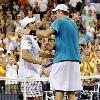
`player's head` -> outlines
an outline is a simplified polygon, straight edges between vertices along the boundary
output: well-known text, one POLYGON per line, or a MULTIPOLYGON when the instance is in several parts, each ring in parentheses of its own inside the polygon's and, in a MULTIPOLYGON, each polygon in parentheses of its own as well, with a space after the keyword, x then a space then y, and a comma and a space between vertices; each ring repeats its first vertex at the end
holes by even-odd
POLYGON ((67 15, 69 12, 68 7, 64 4, 58 4, 55 9, 52 10, 52 12, 54 12, 57 18, 59 18, 63 16, 63 15, 67 15))
POLYGON ((35 17, 31 18, 25 17, 24 19, 20 21, 21 27, 23 29, 27 29, 31 30, 30 33, 26 34, 28 35, 34 33, 36 30, 37 29, 35 23, 35 17))
POLYGON ((20 21, 21 27, 25 29, 30 28, 28 29, 32 28, 35 22, 35 17, 31 18, 25 17, 24 19, 20 21))

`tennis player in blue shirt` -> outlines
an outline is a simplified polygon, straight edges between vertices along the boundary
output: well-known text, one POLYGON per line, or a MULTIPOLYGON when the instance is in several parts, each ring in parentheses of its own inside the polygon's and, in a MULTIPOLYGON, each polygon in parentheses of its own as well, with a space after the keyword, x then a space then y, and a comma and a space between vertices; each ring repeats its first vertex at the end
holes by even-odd
POLYGON ((68 100, 76 100, 75 93, 76 90, 82 90, 82 87, 80 73, 80 67, 79 63, 80 59, 79 42, 79 34, 78 29, 76 24, 72 19, 68 18, 68 15, 67 15, 69 11, 68 12, 68 7, 64 4, 58 4, 56 8, 51 11, 54 11, 55 13, 55 15, 57 19, 53 22, 49 29, 45 31, 37 31, 36 33, 37 37, 41 37, 44 38, 48 37, 53 34, 55 35, 55 55, 52 67, 49 78, 51 90, 55 90, 56 93, 55 100, 63 100, 64 94, 64 92, 67 92, 68 98, 68 100))

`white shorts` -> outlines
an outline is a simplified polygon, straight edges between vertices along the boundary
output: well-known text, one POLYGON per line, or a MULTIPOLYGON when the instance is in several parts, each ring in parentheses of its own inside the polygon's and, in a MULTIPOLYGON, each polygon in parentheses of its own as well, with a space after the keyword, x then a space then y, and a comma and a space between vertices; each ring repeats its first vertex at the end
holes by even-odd
POLYGON ((65 62, 61 62, 53 64, 52 67, 49 78, 50 84, 50 86, 51 90, 55 90, 66 91, 73 91, 80 90, 84 89, 82 87, 81 79, 80 70, 80 66, 79 62, 63 61, 65 62))

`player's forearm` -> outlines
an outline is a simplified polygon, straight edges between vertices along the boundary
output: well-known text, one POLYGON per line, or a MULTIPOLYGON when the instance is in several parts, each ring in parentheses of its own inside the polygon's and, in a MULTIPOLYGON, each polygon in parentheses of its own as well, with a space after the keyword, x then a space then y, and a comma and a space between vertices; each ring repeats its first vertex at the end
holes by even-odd
POLYGON ((45 38, 48 37, 47 33, 43 30, 39 31, 36 32, 37 37, 45 38))
POLYGON ((46 38, 50 36, 56 32, 52 29, 48 29, 46 30, 41 30, 36 32, 36 36, 39 37, 46 38))
POLYGON ((40 59, 32 58, 32 55, 31 57, 28 53, 28 55, 24 54, 22 57, 23 59, 30 63, 37 64, 41 64, 42 63, 40 59))

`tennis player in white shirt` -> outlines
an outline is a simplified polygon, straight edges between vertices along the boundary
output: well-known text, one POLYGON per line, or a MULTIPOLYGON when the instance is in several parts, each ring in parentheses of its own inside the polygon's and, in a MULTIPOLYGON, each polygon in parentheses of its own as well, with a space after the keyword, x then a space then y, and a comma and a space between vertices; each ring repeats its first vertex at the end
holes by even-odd
MULTIPOLYGON (((34 38, 35 37, 29 34, 31 33, 30 30, 34 30, 35 26, 34 28, 34 24, 35 18, 26 18, 28 17, 24 18, 21 22, 21 27, 25 28, 20 31, 18 32, 20 32, 22 37, 21 41, 20 56, 20 60, 19 67, 18 76, 22 78, 29 77, 27 78, 40 77, 41 73, 41 65, 44 63, 40 60, 39 56, 42 56, 40 55, 47 57, 53 57, 53 55, 49 54, 45 55, 47 54, 40 53, 40 48, 37 42, 34 38)), ((40 81, 36 81, 32 82, 27 82, 26 86, 27 86, 26 88, 27 100, 30 100, 30 98, 33 98, 33 100, 42 100, 42 96, 43 92, 42 89, 42 85, 40 81)))

